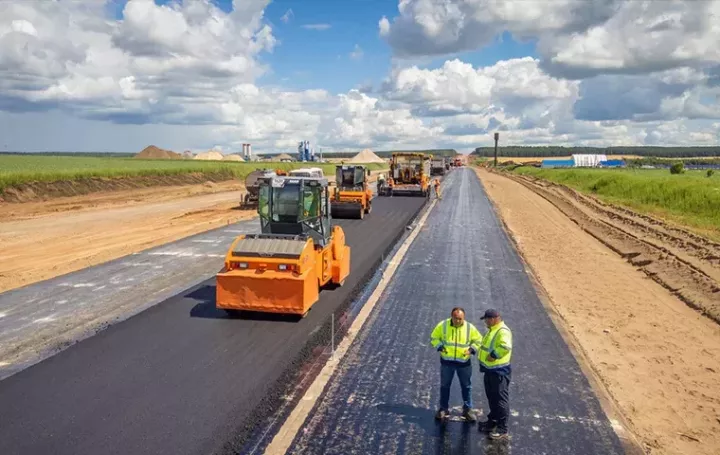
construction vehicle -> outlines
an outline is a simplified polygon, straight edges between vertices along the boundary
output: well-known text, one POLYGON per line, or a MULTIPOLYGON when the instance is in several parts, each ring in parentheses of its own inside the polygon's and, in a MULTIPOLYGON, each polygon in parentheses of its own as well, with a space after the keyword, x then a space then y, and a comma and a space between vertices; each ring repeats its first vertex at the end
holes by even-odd
POLYGON ((392 154, 390 166, 390 174, 387 185, 382 191, 381 195, 405 195, 429 197, 430 191, 430 161, 432 156, 427 154, 414 152, 397 152, 392 154))
POLYGON ((351 216, 359 219, 363 219, 365 214, 371 214, 371 200, 374 192, 369 188, 367 180, 370 172, 365 166, 359 165, 338 165, 336 168, 335 190, 331 202, 331 214, 333 218, 345 218, 351 216))
POLYGON ((329 189, 327 179, 285 176, 277 176, 260 179, 258 211, 261 225, 261 233, 240 235, 232 243, 226 255, 223 268, 216 276, 216 307, 231 312, 239 310, 297 315, 304 316, 318 300, 321 288, 331 283, 341 286, 350 272, 350 247, 346 245, 344 230, 339 226, 330 226, 329 189))
POLYGON ((276 176, 277 172, 272 170, 264 169, 259 169, 248 174, 245 179, 245 192, 240 207, 244 209, 256 208, 258 203, 259 187, 259 180, 262 178, 276 176))
POLYGON ((459 157, 455 157, 454 159, 454 163, 453 163, 455 167, 459 167, 463 166, 463 162, 461 158, 459 157))
POLYGON ((445 164, 445 160, 442 156, 437 158, 431 158, 431 175, 444 175, 446 169, 445 164))

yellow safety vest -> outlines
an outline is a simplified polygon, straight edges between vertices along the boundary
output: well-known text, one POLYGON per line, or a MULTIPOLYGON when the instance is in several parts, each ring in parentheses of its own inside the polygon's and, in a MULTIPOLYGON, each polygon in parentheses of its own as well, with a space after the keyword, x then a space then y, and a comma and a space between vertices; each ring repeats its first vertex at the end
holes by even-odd
POLYGON ((479 351, 481 335, 475 326, 465 320, 461 327, 456 327, 452 325, 451 319, 446 319, 438 324, 431 334, 431 345, 437 349, 442 347, 441 356, 442 360, 464 363, 468 362, 472 356, 465 354, 465 351, 470 348, 475 352, 479 351))
POLYGON ((481 370, 498 370, 507 367, 510 363, 512 352, 512 333, 503 321, 490 328, 490 329, 483 337, 479 355, 479 359, 481 370), (491 360, 488 355, 492 353, 496 360, 491 360))

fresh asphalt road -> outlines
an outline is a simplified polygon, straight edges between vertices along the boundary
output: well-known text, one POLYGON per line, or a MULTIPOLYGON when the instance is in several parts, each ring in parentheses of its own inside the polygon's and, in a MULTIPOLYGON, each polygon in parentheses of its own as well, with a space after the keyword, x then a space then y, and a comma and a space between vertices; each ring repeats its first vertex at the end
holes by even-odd
MULTIPOLYGON (((538 298, 521 260, 504 232, 476 175, 470 169, 459 169, 449 174, 444 186, 443 198, 434 208, 365 326, 358 336, 288 452, 294 454, 365 454, 369 453, 458 454, 503 453, 540 455, 613 454, 623 453, 622 445, 586 379, 538 298), (510 392, 511 417, 510 422, 511 442, 490 442, 475 426, 453 421, 441 426, 433 420, 439 398, 439 358, 429 344, 429 335, 436 323, 448 316, 453 306, 464 306, 468 320, 485 330, 480 317, 487 307, 500 309, 514 335, 513 376, 510 392)), ((473 396, 475 408, 488 412, 481 375, 473 358, 473 396)), ((451 396, 451 405, 459 415, 462 403, 456 377, 451 396)))
POLYGON ((259 221, 255 219, 215 229, 101 264, 0 294, 0 380, 54 354, 58 350, 76 341, 93 335, 97 330, 131 316, 214 276, 221 267, 229 245, 237 235, 259 231, 259 221))
MULTIPOLYGON (((3 455, 39 453, 68 454, 196 454, 216 451, 264 417, 258 408, 286 369, 292 368, 307 341, 348 298, 400 235, 425 202, 424 198, 376 198, 372 213, 363 220, 339 220, 351 249, 351 274, 342 288, 323 291, 320 299, 305 319, 295 322, 281 318, 228 319, 214 307, 214 279, 210 279, 102 331, 41 362, 0 381, 0 451, 3 455)), ((97 281, 110 281, 113 275, 97 276, 97 281)))

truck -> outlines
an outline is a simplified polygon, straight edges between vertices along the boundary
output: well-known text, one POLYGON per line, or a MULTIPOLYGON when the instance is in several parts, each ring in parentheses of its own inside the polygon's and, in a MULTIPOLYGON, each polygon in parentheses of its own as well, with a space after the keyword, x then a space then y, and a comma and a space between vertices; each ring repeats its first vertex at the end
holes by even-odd
POLYGON ((446 170, 445 161, 444 157, 431 158, 431 175, 444 175, 446 170))

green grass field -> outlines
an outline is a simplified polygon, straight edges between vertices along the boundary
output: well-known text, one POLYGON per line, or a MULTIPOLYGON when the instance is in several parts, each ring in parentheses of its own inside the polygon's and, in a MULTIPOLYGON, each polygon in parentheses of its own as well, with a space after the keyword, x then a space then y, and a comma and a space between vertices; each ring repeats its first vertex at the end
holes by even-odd
MULTIPOLYGON (((241 180, 255 169, 262 168, 283 169, 287 170, 302 167, 321 167, 326 175, 334 175, 335 164, 265 162, 261 163, 226 162, 190 160, 144 160, 129 158, 107 157, 45 156, 17 155, 0 155, 0 191, 8 187, 31 182, 51 182, 67 180, 77 180, 92 177, 105 177, 103 178, 163 175, 171 175, 198 172, 210 174, 228 173, 241 180)), ((372 170, 384 168, 379 164, 371 164, 367 166, 372 170)))
POLYGON ((687 171, 683 174, 673 175, 667 170, 617 169, 545 169, 530 167, 518 167, 512 172, 538 177, 568 186, 585 193, 594 195, 607 202, 623 205, 642 212, 659 216, 692 227, 699 228, 715 238, 720 238, 720 176, 717 172, 711 177, 706 177, 706 171, 687 171))

